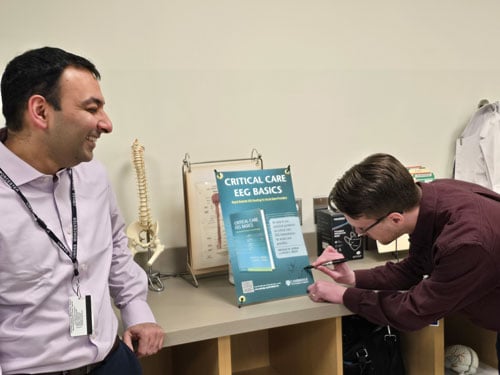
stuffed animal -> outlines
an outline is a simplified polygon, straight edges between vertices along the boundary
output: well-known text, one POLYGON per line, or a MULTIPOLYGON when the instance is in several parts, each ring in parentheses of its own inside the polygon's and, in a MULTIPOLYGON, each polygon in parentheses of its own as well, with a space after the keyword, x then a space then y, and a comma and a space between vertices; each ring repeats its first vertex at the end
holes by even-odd
POLYGON ((477 353, 471 348, 463 345, 450 345, 445 350, 445 367, 461 375, 465 375, 476 374, 479 365, 479 361, 477 353))

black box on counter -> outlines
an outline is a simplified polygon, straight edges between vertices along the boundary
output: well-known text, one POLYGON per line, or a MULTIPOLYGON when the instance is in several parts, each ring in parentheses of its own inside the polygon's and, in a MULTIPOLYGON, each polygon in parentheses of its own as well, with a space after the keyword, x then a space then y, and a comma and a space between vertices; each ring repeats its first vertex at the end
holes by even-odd
POLYGON ((338 251, 343 254, 346 259, 360 259, 364 257, 365 242, 363 237, 358 237, 355 231, 347 221, 343 214, 327 209, 321 209, 316 212, 317 226, 317 237, 318 255, 320 255, 327 246, 331 245, 338 251))

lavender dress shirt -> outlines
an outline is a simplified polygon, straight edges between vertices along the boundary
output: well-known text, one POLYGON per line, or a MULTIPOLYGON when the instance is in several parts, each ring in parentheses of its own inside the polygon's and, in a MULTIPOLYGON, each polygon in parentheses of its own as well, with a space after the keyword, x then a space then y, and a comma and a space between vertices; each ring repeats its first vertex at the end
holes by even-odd
MULTIPOLYGON (((135 324, 156 321, 147 303, 147 280, 145 272, 135 263, 127 246, 128 241, 124 231, 125 224, 120 213, 104 167, 96 160, 73 167, 74 188, 76 195, 78 230, 78 247, 77 257, 79 265, 81 295, 91 295, 94 326, 94 334, 76 337, 70 337, 69 300, 75 293, 72 286, 73 266, 70 259, 35 222, 32 215, 17 194, 0 179, 0 374, 48 372, 66 370, 101 361, 110 349, 118 332, 118 322, 111 301, 120 311, 124 328, 135 324)), ((54 176, 42 174, 20 159, 0 142, 0 167, 17 185, 29 201, 35 212, 71 251, 72 245, 72 223, 69 174, 67 170, 61 170, 54 176)))

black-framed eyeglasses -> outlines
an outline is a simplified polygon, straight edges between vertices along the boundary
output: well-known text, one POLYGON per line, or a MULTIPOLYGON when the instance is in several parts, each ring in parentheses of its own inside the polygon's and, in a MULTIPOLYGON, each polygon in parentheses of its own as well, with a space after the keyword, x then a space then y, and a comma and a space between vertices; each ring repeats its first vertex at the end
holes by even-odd
POLYGON ((358 229, 359 230, 359 234, 358 232, 357 235, 359 237, 365 236, 369 230, 370 230, 374 227, 381 222, 391 214, 389 213, 379 218, 373 223, 367 227, 358 229))

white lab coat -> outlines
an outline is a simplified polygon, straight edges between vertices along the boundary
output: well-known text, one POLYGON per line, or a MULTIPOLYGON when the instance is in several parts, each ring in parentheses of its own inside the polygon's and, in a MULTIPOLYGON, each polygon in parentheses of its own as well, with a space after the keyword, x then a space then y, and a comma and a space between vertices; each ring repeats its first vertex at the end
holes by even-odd
POLYGON ((476 111, 461 135, 456 142, 455 169, 455 178, 461 180, 467 181, 479 184, 500 193, 500 106, 499 101, 485 105, 476 111))

